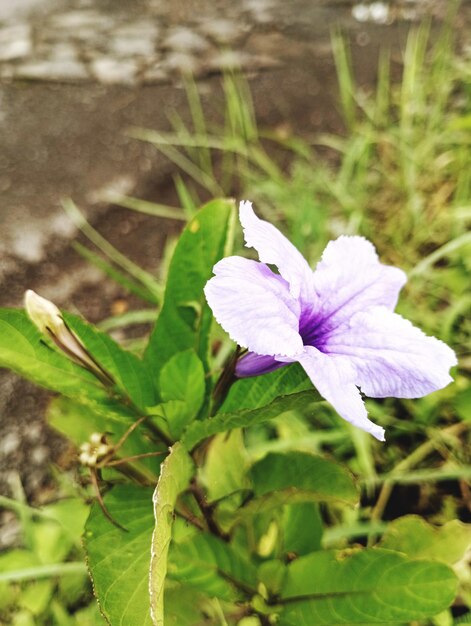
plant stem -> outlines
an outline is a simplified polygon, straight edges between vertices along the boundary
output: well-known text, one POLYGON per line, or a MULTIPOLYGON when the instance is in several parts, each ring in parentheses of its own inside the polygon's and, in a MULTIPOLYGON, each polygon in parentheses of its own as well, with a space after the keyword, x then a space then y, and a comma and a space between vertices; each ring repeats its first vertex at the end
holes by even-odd
POLYGON ((192 514, 190 512, 184 511, 180 508, 179 510, 175 509, 175 515, 181 518, 201 531, 204 531, 205 529, 204 523, 200 519, 196 517, 192 514))
POLYGON ((238 345, 236 349, 227 362, 215 386, 213 393, 212 409, 211 413, 214 414, 222 404, 228 393, 230 388, 236 379, 235 372, 237 361, 241 353, 241 349, 238 345))
POLYGON ((169 447, 171 447, 172 446, 174 442, 157 426, 152 422, 150 420, 147 424, 147 427, 150 432, 164 443, 169 447))
POLYGON ((106 463, 106 467, 120 466, 127 463, 144 458, 155 457, 166 453, 162 451, 158 451, 154 452, 151 452, 139 454, 124 458, 125 459, 119 458, 106 463))
POLYGON ((227 543, 229 540, 229 535, 220 528, 213 516, 214 506, 208 503, 204 492, 194 478, 190 485, 190 490, 196 501, 206 522, 209 531, 227 543))
POLYGON ((153 415, 146 415, 142 416, 142 411, 132 400, 127 394, 122 393, 122 391, 118 390, 117 398, 118 398, 120 402, 134 413, 137 419, 136 423, 138 426, 140 421, 145 421, 147 429, 157 438, 159 439, 169 447, 171 447, 174 443, 167 434, 162 431, 158 426, 149 419, 153 415))

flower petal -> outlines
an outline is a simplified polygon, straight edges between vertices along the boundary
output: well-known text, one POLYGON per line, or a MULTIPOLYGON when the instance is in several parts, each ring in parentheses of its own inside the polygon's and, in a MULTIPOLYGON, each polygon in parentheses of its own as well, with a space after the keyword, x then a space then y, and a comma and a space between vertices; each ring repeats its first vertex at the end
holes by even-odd
POLYGON ((315 320, 322 325, 322 333, 328 333, 350 319, 353 314, 369 307, 381 305, 394 310, 400 290, 407 280, 405 273, 397 268, 380 264, 374 246, 364 238, 342 236, 328 244, 314 272, 314 284, 319 300, 315 308, 315 320))
POLYGON ((273 225, 257 217, 252 208, 252 202, 242 201, 239 208, 240 221, 244 231, 246 246, 256 248, 261 262, 275 265, 284 279, 289 283, 290 292, 295 299, 301 298, 307 302, 311 298, 312 286, 312 271, 304 257, 288 239, 273 225))
POLYGON ((425 335, 422 331, 400 316, 383 307, 377 307, 354 315, 349 324, 332 335, 325 348, 328 353, 346 356, 354 365, 357 372, 356 382, 365 394, 372 397, 382 397, 417 398, 444 387, 452 381, 448 370, 457 363, 455 354, 448 346, 436 338, 425 335))
POLYGON ((266 265, 236 256, 223 258, 213 269, 215 276, 207 282, 204 292, 216 319, 234 341, 254 352, 264 355, 276 355, 293 356, 303 351, 302 340, 298 332, 299 304, 290 294, 287 283, 279 276, 273 273, 266 265))
POLYGON ((286 363, 277 361, 273 356, 260 355, 253 352, 248 352, 241 357, 236 364, 235 375, 240 378, 247 377, 256 376, 268 373, 286 365, 286 363))
POLYGON ((384 442, 384 429, 370 421, 367 416, 367 412, 359 391, 355 384, 356 371, 349 360, 341 356, 325 354, 313 347, 307 346, 303 355, 296 357, 321 395, 333 406, 340 416, 347 421, 371 434, 379 440, 384 442))

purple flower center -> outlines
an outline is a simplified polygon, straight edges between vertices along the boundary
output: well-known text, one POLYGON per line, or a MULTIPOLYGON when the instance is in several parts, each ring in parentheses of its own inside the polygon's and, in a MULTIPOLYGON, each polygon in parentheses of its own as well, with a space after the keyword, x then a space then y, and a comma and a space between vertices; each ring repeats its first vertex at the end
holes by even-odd
POLYGON ((305 346, 313 346, 322 352, 326 352, 325 348, 328 338, 328 328, 325 317, 308 306, 303 306, 300 317, 299 324, 299 332, 305 346))
MULTIPOLYGON (((329 352, 326 348, 331 327, 328 323, 329 316, 323 315, 317 311, 313 310, 312 305, 308 304, 303 304, 299 321, 299 332, 305 346, 312 346, 325 353, 329 352)), ((286 363, 276 361, 273 356, 259 355, 253 352, 248 352, 239 359, 236 368, 236 376, 242 377, 258 375, 268 373, 286 365, 286 363)))

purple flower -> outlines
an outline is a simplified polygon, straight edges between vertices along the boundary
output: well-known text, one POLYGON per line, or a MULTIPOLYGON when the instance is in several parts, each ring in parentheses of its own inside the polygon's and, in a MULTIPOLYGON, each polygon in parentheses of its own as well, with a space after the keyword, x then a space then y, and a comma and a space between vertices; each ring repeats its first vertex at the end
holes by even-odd
POLYGON ((356 236, 342 236, 328 244, 316 269, 312 271, 303 256, 273 225, 256 217, 250 202, 240 202, 240 220, 244 231, 246 246, 258 250, 260 262, 234 256, 223 259, 214 266, 214 275, 205 286, 205 295, 216 319, 235 342, 249 350, 238 362, 235 373, 239 377, 253 376, 271 371, 292 362, 299 362, 321 395, 332 404, 341 417, 384 441, 384 429, 370 421, 359 391, 371 397, 418 398, 443 387, 452 381, 448 370, 457 363, 455 354, 446 344, 425 334, 394 311, 400 290, 407 280, 403 270, 381 264, 372 244, 364 238, 356 236), (274 273, 267 264, 277 267, 279 274, 274 273))

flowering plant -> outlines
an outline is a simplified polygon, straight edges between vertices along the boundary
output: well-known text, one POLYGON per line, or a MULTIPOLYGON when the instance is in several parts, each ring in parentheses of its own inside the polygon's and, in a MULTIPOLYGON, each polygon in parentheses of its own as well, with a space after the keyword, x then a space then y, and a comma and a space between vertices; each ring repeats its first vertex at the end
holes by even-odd
POLYGON ((184 230, 172 257, 163 304, 142 357, 127 351, 101 331, 28 291, 26 310, 1 310, 0 364, 57 393, 48 409, 48 421, 73 441, 97 491, 83 535, 88 567, 102 615, 111 626, 220 624, 300 626, 316 624, 404 623, 434 616, 454 602, 458 582, 450 565, 461 558, 469 541, 469 528, 451 523, 436 531, 428 526, 419 550, 408 538, 423 529, 411 515, 378 531, 362 526, 363 544, 351 545, 353 515, 359 500, 359 485, 349 469, 323 452, 322 441, 349 442, 351 431, 323 404, 326 399, 344 419, 382 440, 384 429, 368 420, 359 389, 370 396, 418 397, 445 386, 450 380, 448 370, 456 362, 453 350, 415 328, 392 311, 405 278, 402 271, 380 264, 372 245, 361 238, 340 238, 328 246, 315 272, 276 228, 256 217, 249 203, 241 203, 240 217, 248 246, 257 248, 261 262, 229 256, 235 213, 233 201, 215 200, 202 208, 184 230), (231 357, 224 339, 212 340, 212 314, 239 346, 231 357), (436 550, 453 540, 453 550, 436 550))

